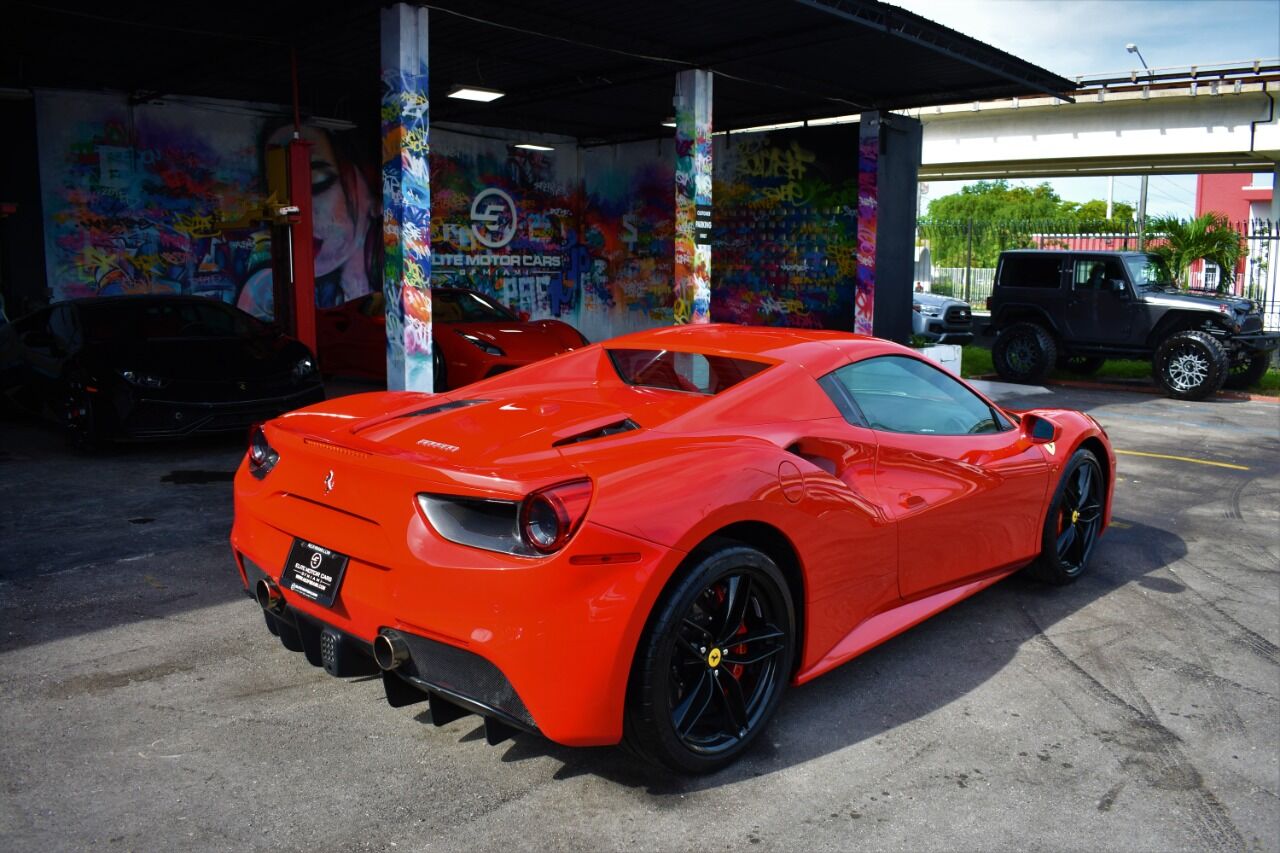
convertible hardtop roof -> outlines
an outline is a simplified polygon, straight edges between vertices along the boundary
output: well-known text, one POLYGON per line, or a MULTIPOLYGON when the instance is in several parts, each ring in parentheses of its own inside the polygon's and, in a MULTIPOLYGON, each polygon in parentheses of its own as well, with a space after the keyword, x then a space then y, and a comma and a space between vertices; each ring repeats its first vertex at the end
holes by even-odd
POLYGON ((824 374, 853 358, 909 351, 897 344, 877 338, 837 331, 768 327, 743 326, 730 324, 702 324, 663 327, 622 336, 603 342, 605 349, 655 349, 695 352, 760 361, 798 363, 816 376, 824 374))

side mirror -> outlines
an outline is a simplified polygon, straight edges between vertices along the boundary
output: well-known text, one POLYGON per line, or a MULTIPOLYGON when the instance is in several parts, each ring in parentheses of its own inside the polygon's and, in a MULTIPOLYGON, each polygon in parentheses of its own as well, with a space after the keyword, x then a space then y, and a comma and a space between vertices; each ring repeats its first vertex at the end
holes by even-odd
POLYGON ((1021 426, 1024 435, 1034 444, 1044 444, 1057 441, 1060 434, 1060 427, 1055 423, 1045 418, 1035 415, 1027 414, 1022 417, 1021 426))
POLYGON ((1115 293, 1122 298, 1128 297, 1128 291, 1126 283, 1123 279, 1111 279, 1109 282, 1110 289, 1115 293))

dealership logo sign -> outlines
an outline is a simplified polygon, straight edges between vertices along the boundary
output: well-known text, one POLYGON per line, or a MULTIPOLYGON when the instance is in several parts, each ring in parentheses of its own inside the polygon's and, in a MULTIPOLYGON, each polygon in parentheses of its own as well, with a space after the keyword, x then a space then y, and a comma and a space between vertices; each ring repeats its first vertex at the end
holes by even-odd
POLYGON ((476 195, 471 206, 472 234, 479 243, 491 249, 502 248, 509 244, 515 235, 517 224, 517 213, 515 203, 509 194, 498 188, 488 188, 476 195))

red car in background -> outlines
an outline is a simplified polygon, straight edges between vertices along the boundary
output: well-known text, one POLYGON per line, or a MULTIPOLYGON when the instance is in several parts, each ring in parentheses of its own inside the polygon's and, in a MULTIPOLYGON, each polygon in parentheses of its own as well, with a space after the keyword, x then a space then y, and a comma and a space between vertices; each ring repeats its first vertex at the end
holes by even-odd
MULTIPOLYGON (((432 288, 433 358, 436 391, 460 387, 585 345, 589 342, 572 326, 557 320, 529 321, 527 315, 518 316, 493 299, 467 288, 432 288)), ((318 356, 323 373, 355 376, 381 381, 386 379, 386 325, 383 293, 373 292, 337 307, 317 310, 318 356)))

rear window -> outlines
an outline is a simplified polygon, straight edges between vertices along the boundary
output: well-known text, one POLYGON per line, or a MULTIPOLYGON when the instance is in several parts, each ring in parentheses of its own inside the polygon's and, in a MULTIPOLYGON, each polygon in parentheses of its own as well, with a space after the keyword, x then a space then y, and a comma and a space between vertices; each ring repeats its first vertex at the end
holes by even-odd
POLYGON ((709 395, 717 394, 765 369, 769 364, 749 360, 697 353, 641 349, 611 349, 607 352, 621 380, 631 385, 709 395))
POLYGON ((1005 255, 1002 259, 998 285, 1002 287, 1040 288, 1058 288, 1060 284, 1060 255, 1022 254, 1005 255))

